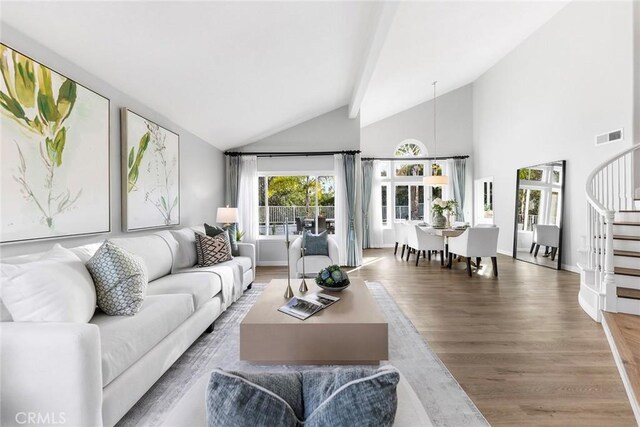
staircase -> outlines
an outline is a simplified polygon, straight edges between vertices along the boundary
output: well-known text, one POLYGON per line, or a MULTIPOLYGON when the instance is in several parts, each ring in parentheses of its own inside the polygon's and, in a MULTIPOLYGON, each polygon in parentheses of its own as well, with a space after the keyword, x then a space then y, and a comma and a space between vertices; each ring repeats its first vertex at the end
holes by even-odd
POLYGON ((634 164, 634 158, 640 151, 640 144, 633 146, 597 167, 589 176, 586 187, 587 203, 587 237, 579 266, 581 271, 581 285, 578 299, 581 306, 596 322, 602 322, 602 311, 640 315, 640 198, 634 186, 634 172, 640 165, 634 164))

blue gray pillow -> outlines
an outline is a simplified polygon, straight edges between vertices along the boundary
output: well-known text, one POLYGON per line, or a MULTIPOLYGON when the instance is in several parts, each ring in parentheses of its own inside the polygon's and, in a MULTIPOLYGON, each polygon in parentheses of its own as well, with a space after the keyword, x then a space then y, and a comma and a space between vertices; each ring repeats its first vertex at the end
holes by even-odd
POLYGON ((303 235, 302 247, 306 248, 306 255, 329 255, 328 244, 328 235, 326 231, 323 232, 316 235, 309 232, 310 231, 305 231, 303 235))
POLYGON ((233 425, 310 427, 333 426, 392 426, 397 408, 396 388, 399 381, 399 372, 389 365, 379 369, 359 368, 337 368, 333 370, 254 374, 213 370, 207 392, 207 422, 209 427, 217 427, 233 425))

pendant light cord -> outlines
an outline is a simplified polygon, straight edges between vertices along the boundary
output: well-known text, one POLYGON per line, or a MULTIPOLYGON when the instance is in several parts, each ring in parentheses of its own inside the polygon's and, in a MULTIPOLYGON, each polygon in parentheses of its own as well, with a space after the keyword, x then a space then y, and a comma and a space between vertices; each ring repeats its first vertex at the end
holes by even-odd
POLYGON ((437 148, 436 127, 436 87, 437 81, 434 81, 433 84, 433 107, 434 111, 433 113, 434 121, 433 125, 434 139, 434 156, 437 156, 437 148))

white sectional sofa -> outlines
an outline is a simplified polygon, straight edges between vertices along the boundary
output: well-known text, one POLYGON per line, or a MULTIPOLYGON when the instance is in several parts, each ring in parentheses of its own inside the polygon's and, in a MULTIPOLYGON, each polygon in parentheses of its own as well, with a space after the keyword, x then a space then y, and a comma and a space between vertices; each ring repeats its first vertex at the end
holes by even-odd
MULTIPOLYGON (((98 309, 89 323, 64 323, 14 322, 0 300, 2 319, 0 326, 1 369, 0 374, 1 426, 25 425, 25 420, 33 419, 44 425, 59 424, 73 426, 112 426, 123 416, 202 333, 213 326, 214 321, 251 286, 255 276, 255 247, 251 244, 239 244, 240 255, 229 261, 212 267, 175 270, 175 260, 182 250, 178 242, 168 230, 149 235, 110 239, 116 244, 141 257, 146 264, 149 280, 146 297, 140 311, 134 316, 107 316, 98 309)), ((71 248, 85 263, 101 244, 71 248)), ((38 254, 2 259, 2 263, 23 263, 35 259, 38 254)), ((193 227, 198 231, 205 232, 201 227, 193 227)))

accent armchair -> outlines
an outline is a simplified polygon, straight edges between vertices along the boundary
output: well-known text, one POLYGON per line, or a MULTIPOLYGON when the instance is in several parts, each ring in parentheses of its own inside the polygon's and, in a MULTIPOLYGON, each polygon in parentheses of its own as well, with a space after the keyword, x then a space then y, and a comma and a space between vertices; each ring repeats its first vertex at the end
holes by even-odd
MULTIPOLYGON (((331 265, 339 263, 339 249, 335 240, 330 237, 328 239, 328 255, 305 255, 305 275, 308 277, 313 277, 322 269, 331 265)), ((302 277, 302 258, 301 254, 302 242, 302 237, 297 237, 291 244, 289 249, 290 265, 290 277, 302 277)))
POLYGON ((449 246, 449 268, 451 268, 454 254, 460 256, 465 257, 466 261, 468 275, 472 276, 471 265, 471 259, 475 256, 477 267, 480 267, 481 257, 491 257, 494 276, 498 277, 497 256, 497 242, 499 231, 499 227, 471 227, 459 236, 455 237, 450 237, 448 242, 449 246))

